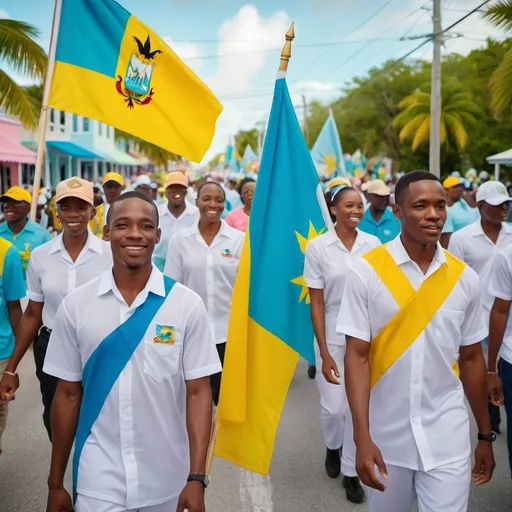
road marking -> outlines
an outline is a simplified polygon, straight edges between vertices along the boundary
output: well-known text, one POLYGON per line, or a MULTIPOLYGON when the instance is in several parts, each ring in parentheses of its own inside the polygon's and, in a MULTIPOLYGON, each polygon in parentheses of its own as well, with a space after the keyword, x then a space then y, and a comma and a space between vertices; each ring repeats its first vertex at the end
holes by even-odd
POLYGON ((239 492, 240 492, 240 499, 242 507, 242 512, 273 512, 273 488, 270 477, 265 477, 241 468, 239 492))

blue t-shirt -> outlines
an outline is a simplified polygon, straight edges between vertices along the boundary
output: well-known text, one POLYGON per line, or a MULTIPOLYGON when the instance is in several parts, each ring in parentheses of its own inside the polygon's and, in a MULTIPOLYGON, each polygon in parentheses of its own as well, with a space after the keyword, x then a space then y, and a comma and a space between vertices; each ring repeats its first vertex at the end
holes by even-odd
POLYGON ((462 198, 453 205, 447 209, 447 219, 442 231, 444 233, 453 233, 476 221, 480 218, 480 214, 478 208, 471 208, 462 198))
POLYGON ((29 219, 23 230, 19 234, 14 234, 10 229, 7 222, 0 224, 0 237, 2 237, 10 242, 18 249, 23 271, 23 275, 26 280, 26 272, 30 256, 32 251, 39 246, 53 239, 52 236, 45 228, 29 219))
POLYGON ((12 354, 14 347, 14 336, 10 321, 7 303, 19 300, 26 296, 26 292, 21 263, 17 250, 11 243, 0 237, 0 359, 9 358, 12 354))
POLYGON ((358 227, 362 231, 375 236, 384 244, 394 239, 400 233, 401 229, 400 223, 389 209, 386 209, 378 222, 376 222, 371 213, 369 207, 365 212, 358 227))

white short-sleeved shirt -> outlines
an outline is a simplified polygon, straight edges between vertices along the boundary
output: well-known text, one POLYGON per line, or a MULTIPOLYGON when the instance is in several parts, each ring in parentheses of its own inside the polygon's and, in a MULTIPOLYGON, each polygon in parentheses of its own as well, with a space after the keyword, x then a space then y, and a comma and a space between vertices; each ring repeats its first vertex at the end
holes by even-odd
POLYGON ((307 246, 305 256, 304 277, 309 288, 323 290, 325 309, 325 332, 327 344, 345 345, 345 336, 335 331, 346 279, 348 272, 354 261, 371 250, 381 245, 378 238, 358 230, 355 242, 352 250, 348 251, 339 238, 335 230, 331 229, 324 234, 312 240, 307 246))
POLYGON ((169 244, 165 270, 165 274, 195 291, 203 300, 206 306, 211 323, 216 344, 226 342, 232 294, 243 245, 244 234, 221 221, 221 228, 209 247, 199 232, 197 223, 191 227, 180 231, 174 235, 169 244))
POLYGON ((35 302, 44 302, 42 314, 43 325, 52 330, 56 313, 65 296, 80 286, 87 283, 103 273, 112 266, 112 257, 110 244, 96 237, 89 228, 89 232, 86 243, 76 261, 72 260, 64 246, 62 233, 49 242, 37 248, 32 252, 27 271, 27 286, 29 299, 35 302))
MULTIPOLYGON (((204 305, 195 293, 180 284, 176 284, 150 324, 141 342, 115 384, 102 409, 83 448, 80 461, 77 488, 79 494, 121 505, 130 510, 164 503, 177 497, 185 485, 189 470, 189 444, 186 421, 186 381, 200 378, 219 372, 221 368, 204 305), (153 343, 159 326, 175 327, 175 341, 173 345, 153 343)), ((154 267, 146 286, 130 307, 126 304, 115 283, 111 270, 67 296, 58 312, 45 360, 44 372, 67 381, 81 381, 83 369, 90 356, 103 339, 129 318, 151 293, 165 296, 164 275, 154 267)))
POLYGON ((196 206, 186 201, 185 204, 185 209, 179 217, 175 217, 169 210, 167 203, 158 205, 159 217, 159 226, 161 230, 161 238, 155 249, 153 258, 161 270, 164 268, 169 242, 173 235, 180 230, 190 227, 198 223, 199 217, 199 211, 196 206))
POLYGON ((482 302, 484 309, 485 319, 488 326, 490 310, 493 304, 494 298, 489 292, 488 288, 495 254, 511 244, 512 244, 512 226, 505 222, 503 222, 496 244, 493 243, 485 234, 482 228, 480 219, 452 234, 447 251, 467 263, 478 274, 480 282, 482 302))
MULTIPOLYGON (((489 294, 494 298, 498 298, 507 301, 512 301, 512 245, 508 245, 503 251, 497 253, 494 259, 489 282, 489 294)), ((500 353, 500 357, 512 364, 512 314, 509 315, 502 342, 500 353)))
MULTIPOLYGON (((466 266, 456 285, 423 332, 373 387, 370 396, 370 430, 374 441, 380 449, 386 463, 415 470, 429 471, 434 468, 466 458, 470 453, 470 438, 468 413, 465 405, 463 386, 451 367, 458 357, 459 347, 477 343, 488 336, 481 303, 478 276, 471 267, 466 266)), ((399 311, 399 306, 371 266, 363 258, 354 263, 346 282, 337 331, 369 343, 399 311)), ((426 274, 410 259, 399 236, 387 245, 387 249, 416 290, 431 275, 448 262, 440 245, 426 274)))

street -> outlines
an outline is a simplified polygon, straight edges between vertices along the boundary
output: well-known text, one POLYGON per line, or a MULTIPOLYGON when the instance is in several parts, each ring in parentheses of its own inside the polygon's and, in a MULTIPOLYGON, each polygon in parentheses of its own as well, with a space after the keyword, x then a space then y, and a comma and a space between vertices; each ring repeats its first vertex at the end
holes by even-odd
MULTIPOLYGON (((330 480, 323 469, 324 452, 319 419, 319 400, 315 383, 307 378, 305 364, 301 362, 291 388, 279 430, 270 479, 249 473, 222 460, 215 459, 212 474, 212 481, 207 493, 207 512, 292 512, 325 511, 348 512, 352 511, 367 512, 367 505, 351 505, 346 501, 340 480, 330 480)), ((4 452, 0 457, 0 512, 45 512, 46 481, 49 465, 50 444, 42 424, 40 398, 31 351, 20 366, 21 388, 12 406, 3 445, 4 452)), ((497 465, 493 481, 481 489, 472 488, 470 512, 510 512, 512 508, 512 486, 507 464, 505 439, 502 433, 495 446, 497 465)))

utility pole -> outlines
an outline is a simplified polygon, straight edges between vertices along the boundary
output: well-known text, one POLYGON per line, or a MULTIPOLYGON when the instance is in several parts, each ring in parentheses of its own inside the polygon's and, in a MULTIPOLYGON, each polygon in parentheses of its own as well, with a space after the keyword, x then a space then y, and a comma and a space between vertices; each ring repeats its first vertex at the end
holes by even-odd
POLYGON ((308 119, 307 117, 308 113, 308 109, 306 97, 305 95, 302 95, 303 116, 303 131, 307 146, 309 147, 309 138, 308 119))
POLYGON ((441 117, 441 46, 442 42, 441 35, 441 0, 433 0, 433 56, 431 72, 431 114, 430 137, 429 169, 435 176, 440 177, 441 144, 440 139, 441 117))

